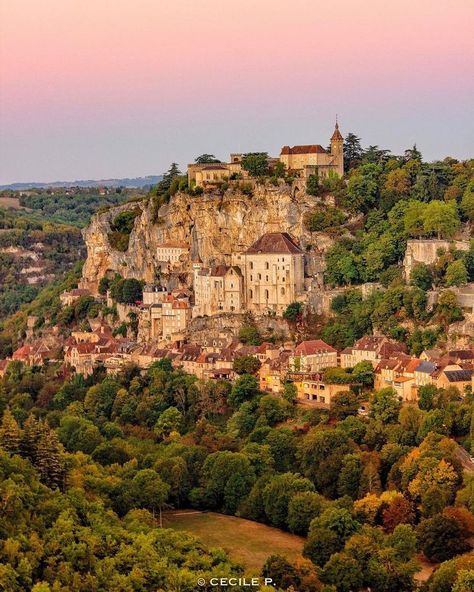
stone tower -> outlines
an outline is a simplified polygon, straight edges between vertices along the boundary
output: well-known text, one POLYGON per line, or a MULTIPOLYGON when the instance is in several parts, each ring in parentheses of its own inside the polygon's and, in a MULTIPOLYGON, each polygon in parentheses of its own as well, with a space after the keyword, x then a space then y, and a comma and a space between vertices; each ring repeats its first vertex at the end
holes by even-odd
POLYGON ((344 173, 343 141, 343 137, 339 130, 337 119, 336 120, 335 128, 331 138, 331 154, 334 160, 333 162, 337 167, 337 173, 342 177, 344 173))

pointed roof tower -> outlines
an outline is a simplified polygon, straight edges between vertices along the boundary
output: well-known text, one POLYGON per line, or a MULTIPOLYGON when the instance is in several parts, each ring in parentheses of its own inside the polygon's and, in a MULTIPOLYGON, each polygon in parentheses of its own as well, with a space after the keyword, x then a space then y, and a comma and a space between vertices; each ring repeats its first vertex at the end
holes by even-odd
POLYGON ((336 115, 336 120, 335 127, 334 131, 331 137, 331 141, 339 140, 343 140, 343 137, 339 130, 338 121, 337 122, 337 117, 336 115))

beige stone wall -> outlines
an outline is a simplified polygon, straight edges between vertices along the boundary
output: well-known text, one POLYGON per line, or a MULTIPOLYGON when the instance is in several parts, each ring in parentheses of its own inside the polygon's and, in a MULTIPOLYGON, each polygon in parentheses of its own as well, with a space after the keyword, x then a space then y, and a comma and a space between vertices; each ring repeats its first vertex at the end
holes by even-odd
POLYGON ((249 254, 243 253, 242 257, 244 264, 245 306, 248 310, 260 313, 271 311, 281 314, 289 304, 296 301, 304 292, 304 254, 249 254))
POLYGON ((448 251, 452 248, 458 250, 466 251, 469 250, 469 241, 452 241, 432 239, 427 240, 408 240, 407 246, 403 262, 405 278, 409 279, 413 267, 418 263, 423 263, 427 265, 432 265, 438 260, 438 254, 440 250, 448 251))

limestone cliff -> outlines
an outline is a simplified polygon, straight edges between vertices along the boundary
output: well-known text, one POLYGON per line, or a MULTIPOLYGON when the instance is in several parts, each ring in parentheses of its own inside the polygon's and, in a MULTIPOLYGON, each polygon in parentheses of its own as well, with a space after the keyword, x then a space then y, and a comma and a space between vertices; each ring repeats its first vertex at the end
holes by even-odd
POLYGON ((231 254, 248 248, 259 236, 270 231, 286 231, 293 235, 308 254, 309 267, 317 267, 317 259, 333 242, 327 235, 305 231, 303 223, 304 215, 318 203, 315 198, 285 185, 275 186, 256 184, 252 196, 243 195, 237 188, 231 187, 223 194, 206 194, 198 197, 178 192, 155 216, 152 200, 120 205, 94 216, 89 226, 83 232, 87 248, 87 259, 83 269, 83 285, 95 290, 100 279, 109 271, 115 271, 127 278, 141 278, 150 283, 156 279, 156 270, 159 266, 156 256, 156 245, 168 240, 187 241, 190 245, 192 257, 200 256, 204 264, 231 263, 231 254), (135 221, 130 237, 128 250, 124 253, 113 249, 109 242, 110 224, 119 212, 137 208, 141 210, 135 221))

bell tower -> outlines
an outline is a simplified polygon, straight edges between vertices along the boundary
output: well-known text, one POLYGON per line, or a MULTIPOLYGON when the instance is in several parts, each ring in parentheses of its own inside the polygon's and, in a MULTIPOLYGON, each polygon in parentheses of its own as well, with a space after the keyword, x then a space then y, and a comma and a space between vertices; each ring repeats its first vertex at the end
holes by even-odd
POLYGON ((343 140, 343 137, 339 130, 339 124, 338 126, 337 115, 336 117, 335 129, 331 137, 330 145, 331 147, 331 154, 333 157, 333 163, 335 167, 335 171, 341 178, 344 174, 343 140))

